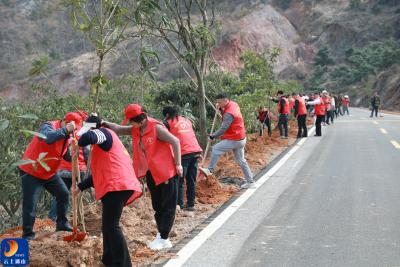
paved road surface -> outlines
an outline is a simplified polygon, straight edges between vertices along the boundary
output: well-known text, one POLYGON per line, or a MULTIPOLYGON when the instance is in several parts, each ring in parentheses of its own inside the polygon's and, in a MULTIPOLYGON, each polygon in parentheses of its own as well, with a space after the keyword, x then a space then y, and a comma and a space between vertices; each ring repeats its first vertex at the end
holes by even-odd
POLYGON ((323 127, 323 137, 309 137, 306 141, 280 169, 263 185, 187 260, 184 266, 370 266, 400 266, 400 116, 392 115, 371 119, 367 110, 351 109, 351 116, 340 117, 333 125, 323 127))

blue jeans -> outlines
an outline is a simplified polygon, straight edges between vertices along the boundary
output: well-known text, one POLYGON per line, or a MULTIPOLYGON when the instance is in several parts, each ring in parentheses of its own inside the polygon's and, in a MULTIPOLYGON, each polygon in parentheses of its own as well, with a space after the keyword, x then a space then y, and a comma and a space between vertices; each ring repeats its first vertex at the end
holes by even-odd
POLYGON ((44 188, 57 199, 57 228, 61 228, 69 224, 66 216, 69 198, 69 193, 67 188, 63 181, 57 174, 46 180, 39 179, 26 173, 21 170, 20 172, 21 180, 23 201, 22 202, 23 238, 34 238, 35 236, 33 228, 35 222, 37 202, 44 188))
MULTIPOLYGON (((59 175, 69 191, 72 185, 72 175, 71 171, 63 170, 57 173, 59 175)), ((49 219, 56 221, 57 217, 57 204, 56 197, 53 196, 51 200, 50 209, 49 213, 48 214, 49 219)), ((85 174, 86 173, 81 171, 80 174, 81 178, 84 178, 85 174)), ((69 207, 69 202, 67 202, 67 211, 69 207)), ((88 179, 89 178, 91 174, 89 173, 88 179)))
POLYGON ((246 142, 246 138, 238 141, 232 140, 223 140, 214 145, 212 149, 212 154, 210 162, 208 169, 212 172, 215 168, 218 160, 221 155, 227 152, 233 150, 236 162, 239 164, 243 172, 247 182, 253 182, 253 176, 249 166, 244 156, 244 149, 246 142))
POLYGON ((187 191, 186 189, 187 203, 187 207, 193 207, 195 203, 196 185, 196 179, 198 167, 198 155, 194 155, 194 156, 187 158, 182 159, 183 177, 179 177, 178 198, 178 205, 182 207, 184 206, 184 185, 186 179, 186 183, 187 191))

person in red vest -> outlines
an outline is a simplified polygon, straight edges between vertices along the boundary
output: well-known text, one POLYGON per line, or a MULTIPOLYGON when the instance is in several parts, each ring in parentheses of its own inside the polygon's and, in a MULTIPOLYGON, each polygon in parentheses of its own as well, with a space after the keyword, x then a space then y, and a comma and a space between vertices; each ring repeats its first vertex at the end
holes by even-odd
POLYGON ((289 113, 294 115, 294 109, 295 101, 296 93, 292 93, 291 95, 288 95, 287 99, 288 99, 290 111, 291 112, 289 113))
POLYGON ((278 103, 278 110, 277 110, 279 114, 278 126, 280 133, 281 138, 284 139, 288 139, 288 117, 290 113, 290 107, 288 99, 284 96, 283 91, 278 91, 277 94, 278 99, 272 98, 270 99, 273 101, 277 103, 278 103))
POLYGON ((35 136, 30 143, 24 153, 22 159, 36 161, 33 163, 19 165, 21 179, 22 193, 22 223, 23 232, 22 237, 29 240, 35 238, 35 234, 33 228, 35 222, 36 206, 43 188, 56 198, 57 202, 57 210, 56 231, 73 231, 67 219, 66 215, 68 207, 69 195, 69 191, 61 178, 57 175, 57 171, 62 159, 66 153, 69 135, 75 130, 75 121, 81 119, 76 116, 76 118, 67 123, 63 120, 50 121, 41 125, 39 132, 46 137, 45 139, 35 136))
POLYGON ((342 100, 343 114, 346 114, 346 112, 348 116, 349 114, 349 102, 350 104, 349 98, 346 94, 342 100))
POLYGON ((122 123, 124 125, 129 124, 132 126, 123 126, 108 122, 104 122, 104 125, 121 135, 132 135, 133 165, 138 178, 146 178, 147 185, 150 191, 158 232, 154 240, 147 245, 151 250, 159 250, 173 247, 169 239, 169 234, 174 223, 177 203, 179 177, 183 177, 183 168, 181 164, 181 151, 179 139, 172 135, 162 123, 147 115, 140 105, 136 104, 130 104, 124 109, 125 119, 122 123))
POLYGON ((330 112, 332 108, 331 98, 329 94, 325 89, 322 93, 322 99, 325 105, 325 118, 324 123, 328 125, 330 125, 330 123, 329 121, 331 116, 330 112))
MULTIPOLYGON (((87 118, 86 122, 95 125, 94 127, 84 125, 76 134, 80 137, 77 144, 81 147, 92 145, 91 167, 92 176, 78 184, 77 188, 72 189, 75 195, 88 188, 94 187, 96 200, 101 200, 102 204, 102 218, 103 250, 102 261, 105 266, 132 266, 127 244, 119 224, 123 209, 123 207, 131 203, 142 195, 142 189, 133 169, 131 159, 126 149, 114 131, 105 128, 101 126, 102 121, 97 115, 92 115, 87 118)), ((79 151, 73 151, 72 154, 79 153, 79 151)))
POLYGON ((178 203, 182 210, 184 208, 189 211, 194 211, 196 188, 196 179, 198 168, 198 160, 201 155, 202 150, 197 139, 190 120, 179 115, 178 107, 168 106, 163 108, 162 112, 165 120, 162 122, 173 135, 179 139, 181 148, 181 159, 183 170, 183 176, 179 178, 178 203), (186 187, 187 203, 185 207, 184 203, 184 188, 185 178, 186 180, 186 187))
POLYGON ((242 116, 239 105, 235 102, 229 99, 226 93, 222 93, 216 96, 217 101, 217 105, 220 109, 223 116, 223 120, 220 128, 209 136, 210 141, 219 137, 223 140, 213 146, 211 158, 208 168, 201 167, 200 169, 205 175, 210 176, 214 170, 220 156, 229 151, 233 151, 237 162, 238 162, 244 174, 246 182, 240 186, 244 189, 249 188, 254 181, 252 172, 244 156, 244 150, 246 143, 246 133, 243 116, 242 116))
POLYGON ((294 113, 298 123, 298 131, 297 138, 307 137, 307 124, 306 126, 307 110, 306 105, 303 97, 298 94, 296 94, 295 98, 294 113))
POLYGON ((260 106, 257 111, 257 115, 256 113, 257 119, 260 123, 261 124, 259 134, 261 137, 263 134, 263 132, 265 128, 266 125, 268 130, 268 135, 270 136, 272 135, 272 131, 271 124, 269 116, 269 110, 266 108, 262 106, 260 106))
MULTIPOLYGON (((65 184, 68 190, 70 190, 72 182, 72 168, 70 156, 66 159, 62 158, 57 173, 65 184)), ((78 131, 81 127, 82 123, 87 117, 86 112, 82 111, 78 111, 76 112, 71 112, 66 114, 63 120, 67 123, 74 121, 78 131)), ((86 164, 88 159, 89 151, 89 146, 84 148, 80 149, 79 156, 79 167, 81 175, 79 175, 83 178, 87 169, 86 164)), ((51 220, 56 221, 57 217, 57 202, 55 197, 52 197, 50 206, 50 210, 48 216, 51 220)), ((70 144, 68 141, 68 148, 70 144)))
POLYGON ((313 101, 309 101, 308 100, 307 105, 313 105, 314 107, 316 118, 315 124, 316 130, 316 134, 313 136, 322 136, 321 124, 325 119, 326 110, 324 102, 322 98, 318 95, 317 94, 315 98, 313 101))

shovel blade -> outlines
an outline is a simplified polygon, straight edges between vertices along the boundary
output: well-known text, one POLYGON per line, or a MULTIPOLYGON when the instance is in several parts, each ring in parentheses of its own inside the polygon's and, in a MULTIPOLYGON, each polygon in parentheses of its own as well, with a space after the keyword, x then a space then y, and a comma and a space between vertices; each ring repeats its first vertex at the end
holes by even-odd
POLYGON ((77 228, 75 226, 73 229, 73 233, 64 237, 63 240, 67 242, 72 242, 76 241, 80 242, 81 241, 86 237, 86 233, 84 232, 79 232, 77 228))

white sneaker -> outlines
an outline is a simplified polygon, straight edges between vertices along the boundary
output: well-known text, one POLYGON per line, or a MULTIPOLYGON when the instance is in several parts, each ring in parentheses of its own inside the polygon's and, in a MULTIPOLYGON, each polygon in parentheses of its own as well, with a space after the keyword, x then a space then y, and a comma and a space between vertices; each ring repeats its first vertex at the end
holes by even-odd
POLYGON ((154 243, 152 241, 152 244, 149 244, 149 248, 152 250, 158 250, 167 249, 172 247, 172 244, 169 239, 165 239, 159 238, 160 239, 156 239, 154 243))
POLYGON ((207 168, 199 167, 199 170, 203 173, 205 173, 203 174, 207 176, 207 177, 212 175, 211 171, 207 168))
POLYGON ((156 242, 157 244, 157 240, 161 239, 160 233, 158 232, 154 240, 149 243, 148 246, 150 249, 156 242))
POLYGON ((254 188, 254 181, 250 181, 252 182, 246 182, 239 187, 242 189, 254 188))

